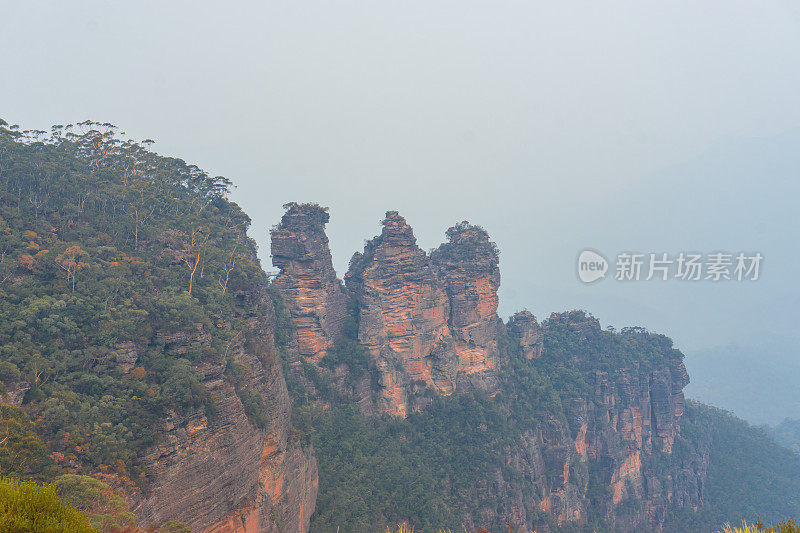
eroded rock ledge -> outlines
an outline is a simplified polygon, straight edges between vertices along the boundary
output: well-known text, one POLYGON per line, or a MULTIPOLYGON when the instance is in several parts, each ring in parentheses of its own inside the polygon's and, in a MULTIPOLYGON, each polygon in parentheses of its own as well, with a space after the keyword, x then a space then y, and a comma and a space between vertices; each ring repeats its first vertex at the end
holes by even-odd
POLYGON ((450 304, 449 324, 454 337, 459 373, 469 376, 496 369, 498 364, 498 333, 503 326, 497 314, 499 300, 497 292, 500 284, 499 253, 495 244, 489 240, 488 232, 465 221, 447 230, 448 242, 443 244, 431 253, 431 260, 445 286, 450 304))

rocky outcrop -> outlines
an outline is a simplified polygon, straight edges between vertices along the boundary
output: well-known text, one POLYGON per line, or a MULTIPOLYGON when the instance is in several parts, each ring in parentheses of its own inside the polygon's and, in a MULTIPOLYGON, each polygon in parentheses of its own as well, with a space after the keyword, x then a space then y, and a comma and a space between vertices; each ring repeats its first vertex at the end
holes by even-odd
POLYGON ((500 284, 499 253, 495 244, 490 241, 487 233, 482 227, 471 225, 465 221, 447 230, 448 242, 443 244, 431 253, 431 259, 440 278, 444 283, 450 306, 449 322, 458 359, 458 371, 460 376, 471 376, 496 369, 498 364, 498 336, 502 323, 497 315, 498 299, 497 292, 500 284))
POLYGON ((544 334, 534 315, 527 310, 523 310, 514 314, 511 318, 508 325, 509 332, 519 343, 524 357, 529 360, 538 358, 542 356, 544 334))
MULTIPOLYGON (((677 487, 674 480, 681 472, 658 472, 643 466, 654 454, 672 454, 672 446, 679 431, 679 419, 683 412, 683 396, 682 389, 686 382, 673 380, 669 368, 658 367, 647 369, 637 364, 610 372, 596 371, 594 377, 594 395, 585 407, 579 402, 581 414, 586 413, 586 431, 582 439, 587 460, 599 463, 607 462, 611 467, 606 473, 611 492, 611 502, 614 510, 625 500, 642 502, 641 511, 625 518, 627 526, 617 525, 620 530, 633 529, 643 522, 658 526, 663 522, 668 505, 673 501, 677 487)), ((693 505, 701 505, 700 491, 681 495, 693 505)), ((683 367, 679 360, 670 364, 683 367)))
POLYGON ((30 383, 26 381, 10 380, 6 382, 0 381, 0 404, 4 404, 18 407, 22 405, 22 401, 25 395, 31 387, 30 383))
MULTIPOLYGON (((345 365, 317 368, 341 392, 351 393, 363 413, 387 413, 401 417, 425 408, 435 395, 449 395, 464 386, 501 393, 502 366, 510 361, 500 355, 501 342, 518 342, 522 361, 552 375, 561 407, 537 414, 516 445, 508 446, 506 459, 513 476, 497 471, 476 482, 475 490, 502 495, 503 521, 533 530, 547 530, 548 522, 584 524, 597 517, 617 531, 631 531, 641 528, 659 530, 671 505, 700 507, 706 460, 700 456, 669 462, 670 467, 655 469, 655 455, 672 455, 683 412, 683 388, 689 381, 679 353, 637 327, 617 335, 603 331, 595 318, 581 311, 553 314, 541 326, 529 311, 517 312, 505 327, 498 318, 499 254, 484 229, 463 222, 447 230, 448 241, 427 255, 418 245, 412 229, 396 211, 388 211, 380 235, 366 243, 363 253, 355 253, 344 281, 357 311, 358 340, 369 352, 368 370, 376 377, 378 392, 372 391, 368 375, 354 381, 345 365), (552 353, 545 352, 545 336, 555 338, 552 353), (640 347, 625 353, 626 346, 639 342, 640 347), (660 353, 649 359, 651 347, 660 353), (621 335, 632 335, 619 345, 621 335), (351 389, 340 385, 349 381, 351 389)), ((321 207, 290 204, 286 215, 272 234, 273 263, 282 270, 276 281, 297 328, 296 351, 316 364, 341 334, 348 300, 334 274, 324 230, 328 215, 321 207)), ((254 520, 257 498, 226 520, 224 527, 254 520)), ((481 525, 465 518, 467 531, 481 525)), ((479 516, 483 523, 492 523, 493 516, 479 516)), ((494 508, 482 511, 493 515, 494 508)))
MULTIPOLYGON (((195 531, 232 532, 303 532, 308 530, 310 516, 314 512, 318 483, 316 462, 311 446, 304 446, 291 434, 291 407, 280 363, 274 345, 274 310, 265 289, 257 292, 237 295, 246 329, 231 340, 225 351, 204 358, 194 366, 205 391, 214 401, 214 412, 208 412, 204 407, 168 413, 158 443, 143 456, 142 463, 153 482, 134 507, 141 524, 159 524, 169 520, 181 520, 195 531), (249 418, 238 391, 256 392, 264 401, 266 424, 259 429, 249 418), (226 374, 228 364, 235 364, 243 371, 235 385, 226 374)), ((156 337, 169 353, 178 357, 210 342, 209 328, 225 326, 201 323, 192 328, 157 332, 156 337)), ((141 353, 137 347, 121 346, 123 364, 131 364, 132 354, 141 353)))
MULTIPOLYGON (((591 347, 601 345, 610 334, 601 332, 598 321, 580 311, 552 314, 543 329, 556 328, 571 332, 571 338, 585 338, 586 352, 575 348, 570 366, 587 374, 590 389, 583 395, 580 390, 561 391, 566 424, 561 434, 551 429, 551 438, 544 440, 543 454, 552 454, 546 476, 548 483, 539 507, 557 517, 559 522, 576 519, 580 524, 589 511, 590 471, 595 482, 611 488, 604 519, 613 524, 615 531, 631 531, 643 526, 659 531, 669 505, 696 506, 702 505, 702 485, 705 475, 703 458, 696 458, 690 470, 679 463, 660 470, 645 466, 655 454, 671 455, 674 442, 680 430, 679 420, 683 413, 683 388, 689 381, 679 354, 670 348, 663 350, 667 356, 657 362, 615 361, 606 364, 607 370, 598 370, 598 362, 591 354, 591 347)), ((649 335, 644 332, 629 332, 630 335, 649 335)))
POLYGON ((413 410, 421 409, 428 401, 425 391, 445 396, 455 390, 457 373, 459 365, 454 340, 449 327, 450 303, 443 284, 437 275, 429 257, 417 245, 412 229, 396 211, 388 211, 384 220, 382 234, 367 243, 363 253, 354 256, 345 279, 359 306, 358 340, 370 351, 378 375, 381 407, 386 412, 403 417, 413 410))
POLYGON ((324 229, 329 217, 326 209, 314 204, 289 203, 280 223, 271 232, 272 263, 281 270, 273 282, 282 295, 295 327, 297 349, 300 355, 316 365, 332 346, 342 337, 345 318, 347 314, 347 298, 334 270, 327 237, 324 229))
POLYGON ((134 342, 128 341, 116 344, 115 362, 123 372, 128 372, 134 368, 140 356, 138 347, 134 342))
MULTIPOLYGON (((596 319, 580 311, 553 315, 534 330, 541 336, 551 334, 557 339, 569 339, 572 344, 568 350, 527 357, 541 372, 555 375, 567 368, 582 375, 586 388, 575 387, 575 379, 570 380, 571 386, 558 388, 561 408, 551 407, 535 416, 533 426, 522 433, 515 445, 510 446, 504 458, 505 469, 487 473, 487 480, 476 481, 476 492, 497 494, 503 511, 500 522, 512 524, 518 531, 550 531, 551 522, 576 529, 601 521, 611 531, 661 531, 669 509, 680 507, 700 508, 709 456, 701 450, 674 457, 673 443, 679 435, 683 403, 682 389, 687 382, 680 356, 669 347, 659 350, 662 356, 650 362, 624 359, 624 355, 606 349, 617 337, 602 331, 596 319)), ((509 330, 517 340, 524 340, 534 322, 531 313, 522 312, 509 322, 509 330)), ((475 532, 481 524, 497 522, 493 505, 477 524, 472 517, 465 518, 466 530, 475 532)), ((625 333, 642 336, 643 344, 654 342, 647 332, 625 333)))
MULTIPOLYGON (((348 291, 357 307, 358 339, 370 352, 370 366, 378 375, 378 410, 403 417, 410 412, 424 408, 434 395, 448 395, 455 390, 459 382, 487 390, 495 389, 499 353, 498 340, 503 326, 497 314, 500 278, 498 251, 483 228, 463 222, 447 230, 448 241, 429 256, 417 246, 413 230, 396 211, 388 211, 381 235, 368 242, 363 253, 355 254, 345 278, 348 291)), ((328 220, 328 211, 317 205, 291 203, 280 224, 272 230, 272 262, 281 270, 274 282, 281 294, 294 324, 296 336, 291 352, 317 365, 335 343, 342 338, 349 300, 334 272, 324 227, 328 220)), ((367 413, 366 403, 372 403, 372 393, 354 390, 367 413)), ((291 368, 309 388, 315 387, 293 364, 291 368)), ((345 370, 338 368, 330 378, 345 370)))

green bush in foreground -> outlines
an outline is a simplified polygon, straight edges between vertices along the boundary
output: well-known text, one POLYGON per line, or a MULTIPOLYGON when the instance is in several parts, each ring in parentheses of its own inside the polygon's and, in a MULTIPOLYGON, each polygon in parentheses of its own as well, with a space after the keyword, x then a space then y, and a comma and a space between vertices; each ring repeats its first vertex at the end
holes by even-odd
POLYGON ((68 505, 59 499, 55 485, 40 485, 36 483, 20 481, 9 478, 0 478, 0 531, 9 532, 33 532, 97 533, 95 529, 91 527, 84 513, 68 505))

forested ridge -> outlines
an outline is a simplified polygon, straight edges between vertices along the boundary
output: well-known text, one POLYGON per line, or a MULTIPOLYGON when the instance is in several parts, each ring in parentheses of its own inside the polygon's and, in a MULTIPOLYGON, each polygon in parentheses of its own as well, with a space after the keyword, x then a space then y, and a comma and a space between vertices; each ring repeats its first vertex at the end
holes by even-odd
MULTIPOLYGON (((195 367, 208 357, 228 356, 233 342, 259 342, 245 328, 242 298, 267 282, 255 256, 255 245, 245 234, 251 220, 235 204, 226 200, 230 182, 222 177, 211 177, 197 167, 148 151, 152 141, 126 141, 115 126, 88 121, 71 127, 54 126, 51 132, 22 131, 1 121, 0 134, 0 389, 6 402, 23 407, 2 406, 2 431, 11 437, 0 450, 0 473, 49 481, 64 473, 94 474, 131 493, 148 491, 149 473, 140 464, 141 454, 159 440, 158 432, 167 413, 202 408, 213 423, 217 403, 205 390, 195 367), (170 347, 173 336, 204 329, 176 354, 170 347)), ((235 387, 253 425, 266 425, 264 398, 253 389, 235 387)), ((225 378, 236 385, 246 370, 230 359, 225 378)))
POLYGON ((800 419, 791 420, 787 418, 775 427, 762 426, 764 430, 774 438, 776 442, 788 448, 800 453, 800 419))
MULTIPOLYGON (((293 402, 290 438, 314 447, 319 467, 319 491, 310 531, 379 531, 403 521, 421 531, 485 527, 494 532, 521 526, 522 518, 545 531, 649 531, 644 510, 662 487, 683 500, 653 507, 664 512, 664 531, 714 531, 727 521, 775 521, 800 514, 800 456, 773 443, 762 431, 718 410, 687 401, 670 454, 655 449, 641 457, 649 479, 638 490, 616 479, 615 453, 630 453, 626 443, 608 435, 616 400, 635 403, 631 390, 657 391, 660 378, 678 384, 681 354, 667 337, 638 328, 604 330, 585 312, 555 313, 543 323, 542 357, 528 359, 504 325, 498 340, 501 364, 496 391, 465 389, 445 397, 431 397, 428 407, 403 419, 361 411, 358 386, 371 369, 367 350, 358 342, 358 312, 349 307, 343 335, 316 366, 291 359, 293 325, 282 300, 259 265, 254 242, 246 235, 251 219, 227 198, 231 182, 180 160, 152 153, 149 141, 134 143, 111 124, 83 123, 46 132, 23 131, 0 122, 0 476, 56 483, 60 495, 90 514, 93 526, 104 531, 136 522, 129 505, 150 492, 155 481, 143 456, 164 441, 164 421, 201 413, 212 430, 218 422, 220 399, 209 391, 201 368, 222 363, 225 383, 233 388, 250 425, 267 434, 276 408, 250 378, 254 370, 234 357, 234 347, 243 345, 255 353, 272 353, 250 323, 255 315, 268 313, 293 402), (582 441, 589 421, 596 420, 608 449, 582 441), (551 511, 558 503, 589 510, 584 516, 563 518, 551 511), (255 304, 252 295, 269 293, 271 302, 255 304), (564 503, 546 499, 557 489, 564 503), (623 488, 616 502, 611 481, 623 488), (685 480, 703 479, 698 488, 685 480)), ((161 526, 179 532, 184 525, 164 522, 161 526)), ((650 428, 662 424, 653 413, 650 428)), ((366 388, 378 389, 376 378, 366 388)))
POLYGON ((681 437, 677 444, 677 452, 681 454, 692 448, 702 447, 709 455, 709 467, 703 506, 696 510, 675 510, 665 526, 665 530, 678 532, 715 531, 727 523, 738 525, 745 521, 752 523, 759 521, 769 525, 800 515, 800 455, 778 445, 760 428, 752 426, 728 412, 696 402, 688 402, 681 437))

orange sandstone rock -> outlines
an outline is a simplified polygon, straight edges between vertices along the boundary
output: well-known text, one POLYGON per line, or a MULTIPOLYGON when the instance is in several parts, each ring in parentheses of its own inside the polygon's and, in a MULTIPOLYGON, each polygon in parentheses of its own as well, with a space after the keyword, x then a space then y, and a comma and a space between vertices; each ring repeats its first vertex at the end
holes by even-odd
POLYGON ((431 260, 444 284, 450 303, 450 314, 449 321, 455 343, 459 373, 470 375, 496 369, 498 362, 498 335, 502 324, 497 314, 498 302, 497 292, 500 284, 499 255, 495 244, 491 242, 485 230, 465 221, 447 230, 448 242, 443 244, 431 253, 431 260))
POLYGON ((455 390, 458 359, 448 322, 450 306, 445 289, 427 255, 417 245, 412 229, 396 211, 388 211, 384 220, 382 234, 368 242, 363 254, 355 254, 345 280, 359 304, 359 340, 370 350, 379 379, 381 409, 403 418, 412 410, 423 408, 426 401, 424 391, 429 390, 438 395, 447 395, 455 390))
POLYGON ((528 359, 536 359, 541 357, 543 349, 543 332, 535 317, 527 309, 516 313, 511 318, 508 325, 510 333, 518 340, 522 349, 522 354, 528 359))
POLYGON ((290 203, 279 225, 271 231, 272 263, 281 270, 274 282, 282 296, 295 326, 297 348, 300 355, 316 364, 342 336, 345 318, 347 314, 347 297, 335 273, 324 228, 329 218, 327 210, 315 204, 302 204, 290 203))

